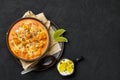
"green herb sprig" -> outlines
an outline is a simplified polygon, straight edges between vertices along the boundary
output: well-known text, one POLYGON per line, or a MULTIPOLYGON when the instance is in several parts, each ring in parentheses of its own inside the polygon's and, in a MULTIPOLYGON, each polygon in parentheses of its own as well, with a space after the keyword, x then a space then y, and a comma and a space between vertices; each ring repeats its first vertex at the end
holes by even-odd
POLYGON ((63 37, 63 33, 67 31, 64 29, 59 29, 55 31, 54 36, 55 41, 60 42, 68 42, 68 39, 65 37, 63 37))

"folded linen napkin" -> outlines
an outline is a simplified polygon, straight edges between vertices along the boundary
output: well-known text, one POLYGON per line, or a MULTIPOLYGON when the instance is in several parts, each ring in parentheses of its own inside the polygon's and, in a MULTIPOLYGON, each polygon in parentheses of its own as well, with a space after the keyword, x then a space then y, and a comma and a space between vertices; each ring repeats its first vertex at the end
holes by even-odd
MULTIPOLYGON (((24 17, 22 18, 29 17, 35 18, 41 21, 47 28, 50 35, 50 46, 48 50, 45 54, 48 55, 52 55, 57 53, 61 51, 61 48, 58 42, 55 42, 53 35, 54 35, 54 31, 50 24, 50 21, 48 20, 47 19, 44 14, 45 13, 40 13, 36 15, 31 11, 29 11, 25 12, 26 13, 22 16, 24 17)), ((27 69, 33 67, 40 61, 37 60, 32 62, 28 62, 21 60, 20 61, 22 66, 25 71, 27 69)))

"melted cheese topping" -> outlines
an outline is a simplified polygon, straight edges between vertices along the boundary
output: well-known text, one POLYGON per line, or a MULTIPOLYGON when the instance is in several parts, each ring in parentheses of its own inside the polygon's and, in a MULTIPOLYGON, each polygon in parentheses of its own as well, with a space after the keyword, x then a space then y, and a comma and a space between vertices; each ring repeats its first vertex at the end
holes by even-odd
POLYGON ((10 30, 8 39, 10 48, 15 55, 22 59, 27 60, 32 60, 37 58, 43 55, 43 54, 46 50, 48 48, 49 42, 49 38, 48 33, 44 25, 38 21, 33 19, 25 19, 21 20, 14 25, 11 30, 10 30))

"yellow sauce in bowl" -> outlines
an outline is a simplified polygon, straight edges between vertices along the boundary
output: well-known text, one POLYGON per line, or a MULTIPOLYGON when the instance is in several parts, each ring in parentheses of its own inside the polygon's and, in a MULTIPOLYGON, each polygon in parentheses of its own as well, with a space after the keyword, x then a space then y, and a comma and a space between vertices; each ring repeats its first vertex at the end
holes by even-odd
POLYGON ((60 74, 64 76, 66 76, 71 75, 74 71, 74 64, 72 60, 68 59, 64 59, 60 60, 60 61, 57 66, 57 69, 60 74))

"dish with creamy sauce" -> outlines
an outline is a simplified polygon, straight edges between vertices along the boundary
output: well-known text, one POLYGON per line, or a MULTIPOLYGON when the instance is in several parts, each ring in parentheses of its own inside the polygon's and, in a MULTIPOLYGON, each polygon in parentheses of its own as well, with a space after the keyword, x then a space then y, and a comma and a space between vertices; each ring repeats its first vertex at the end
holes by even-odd
POLYGON ((8 38, 8 44, 10 49, 15 56, 23 60, 29 61, 37 59, 43 56, 48 48, 49 44, 49 34, 46 28, 39 20, 32 18, 24 18, 20 20, 19 20, 13 25, 12 26, 10 30, 9 29, 8 38))

